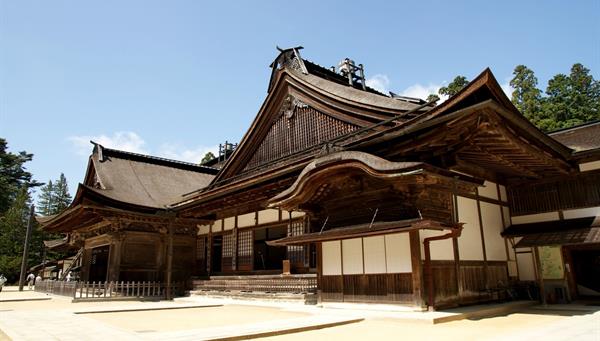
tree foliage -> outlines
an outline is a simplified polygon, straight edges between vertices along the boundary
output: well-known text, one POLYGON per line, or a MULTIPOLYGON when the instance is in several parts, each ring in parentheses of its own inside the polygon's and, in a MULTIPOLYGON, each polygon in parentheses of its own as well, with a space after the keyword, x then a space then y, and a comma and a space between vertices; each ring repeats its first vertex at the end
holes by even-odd
POLYGON ((31 187, 35 187, 42 184, 32 180, 32 174, 26 170, 24 164, 27 162, 32 160, 33 154, 22 151, 16 154, 8 152, 8 143, 4 138, 0 138, 0 215, 7 211, 22 186, 31 187))
POLYGON ((202 159, 200 163, 200 164, 204 164, 216 158, 214 154, 211 152, 207 152, 203 158, 202 159))
POLYGON ((451 82, 446 86, 439 89, 439 94, 444 95, 450 96, 450 97, 454 95, 464 88, 469 82, 466 77, 460 75, 455 77, 453 81, 451 82))
POLYGON ((544 117, 541 117, 542 99, 541 94, 543 93, 537 87, 538 81, 533 71, 524 65, 518 65, 513 72, 513 77, 509 84, 513 88, 512 97, 511 99, 513 103, 526 118, 530 120, 533 124, 538 125, 540 121, 544 117))
POLYGON ((57 214, 68 207, 71 202, 72 198, 68 190, 68 184, 66 178, 62 172, 58 180, 53 181, 51 179, 46 185, 41 188, 41 192, 38 198, 38 213, 45 216, 57 214))

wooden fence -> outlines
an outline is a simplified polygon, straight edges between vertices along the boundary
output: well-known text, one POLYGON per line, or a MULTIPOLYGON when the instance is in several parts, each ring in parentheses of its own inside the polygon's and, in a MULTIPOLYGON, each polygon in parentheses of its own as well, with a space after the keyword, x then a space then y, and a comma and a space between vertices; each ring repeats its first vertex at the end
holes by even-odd
MULTIPOLYGON (((159 282, 128 282, 122 281, 118 282, 76 282, 54 281, 38 281, 35 286, 35 291, 48 293, 72 297, 76 301, 92 300, 145 299, 161 299, 166 298, 167 288, 165 283, 159 282)), ((184 295, 185 283, 177 282, 171 284, 172 297, 184 295)))
POLYGON ((297 277, 292 275, 288 277, 248 276, 231 277, 227 276, 220 277, 218 276, 212 277, 208 280, 193 280, 193 286, 194 290, 229 291, 266 292, 293 293, 315 293, 317 289, 317 280, 316 276, 297 277))

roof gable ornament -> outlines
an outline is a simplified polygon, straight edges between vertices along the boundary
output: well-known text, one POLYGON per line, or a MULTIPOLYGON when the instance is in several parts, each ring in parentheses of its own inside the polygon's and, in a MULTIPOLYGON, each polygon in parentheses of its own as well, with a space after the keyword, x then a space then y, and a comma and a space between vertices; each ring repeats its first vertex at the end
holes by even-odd
POLYGON ((354 61, 348 58, 344 58, 338 65, 339 73, 343 76, 347 78, 350 86, 354 86, 354 83, 360 83, 363 90, 366 90, 366 85, 364 72, 364 68, 363 64, 356 65, 354 61))
POLYGON ((276 71, 285 69, 294 71, 299 72, 305 75, 309 73, 307 68, 300 54, 299 50, 303 49, 303 46, 292 47, 294 48, 283 49, 277 46, 277 49, 280 53, 270 65, 272 69, 269 85, 268 92, 270 92, 274 84, 275 76, 276 71))
POLYGON ((308 105, 290 94, 288 94, 283 101, 280 113, 288 120, 292 119, 298 107, 299 108, 306 108, 309 106, 308 105))

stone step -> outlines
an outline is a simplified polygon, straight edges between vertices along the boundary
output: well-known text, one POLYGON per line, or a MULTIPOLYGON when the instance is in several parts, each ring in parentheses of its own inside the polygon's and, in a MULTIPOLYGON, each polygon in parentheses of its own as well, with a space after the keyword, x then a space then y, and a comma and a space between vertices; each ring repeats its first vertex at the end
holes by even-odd
POLYGON ((203 296, 212 298, 229 299, 256 301, 286 302, 293 303, 297 303, 311 305, 317 304, 317 295, 314 293, 294 293, 251 291, 229 290, 213 290, 207 289, 205 290, 202 289, 198 290, 193 290, 189 292, 190 296, 203 296))

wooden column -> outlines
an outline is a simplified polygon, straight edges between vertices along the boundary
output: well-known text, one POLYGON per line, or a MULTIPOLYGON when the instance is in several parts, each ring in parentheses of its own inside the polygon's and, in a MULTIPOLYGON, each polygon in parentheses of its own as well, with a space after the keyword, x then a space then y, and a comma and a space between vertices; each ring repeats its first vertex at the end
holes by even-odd
POLYGON ((317 262, 317 304, 321 304, 322 302, 322 275, 323 271, 322 266, 322 242, 317 242, 316 244, 317 262))
POLYGON ((110 235, 110 243, 109 256, 108 271, 106 281, 118 281, 119 279, 121 259, 122 257, 122 247, 124 236, 122 233, 117 232, 110 235))
POLYGON ((421 257, 419 230, 411 230, 409 233, 411 258, 412 274, 413 300, 413 305, 420 307, 424 307, 423 296, 423 277, 421 257))
POLYGON ((546 295, 544 285, 543 273, 542 268, 541 262, 539 254, 539 250, 537 246, 533 248, 534 254, 536 267, 536 271, 540 290, 540 296, 541 302, 544 306, 547 305, 546 299, 546 295))
POLYGON ((476 188, 476 199, 480 232, 483 256, 484 268, 484 274, 485 290, 490 288, 489 278, 489 274, 487 256, 485 241, 484 232, 483 222, 481 210, 480 197, 478 188, 476 188))
POLYGON ((168 224, 168 240, 167 251, 166 284, 166 299, 171 301, 172 297, 172 274, 173 252, 173 241, 174 233, 173 218, 170 218, 168 224))

